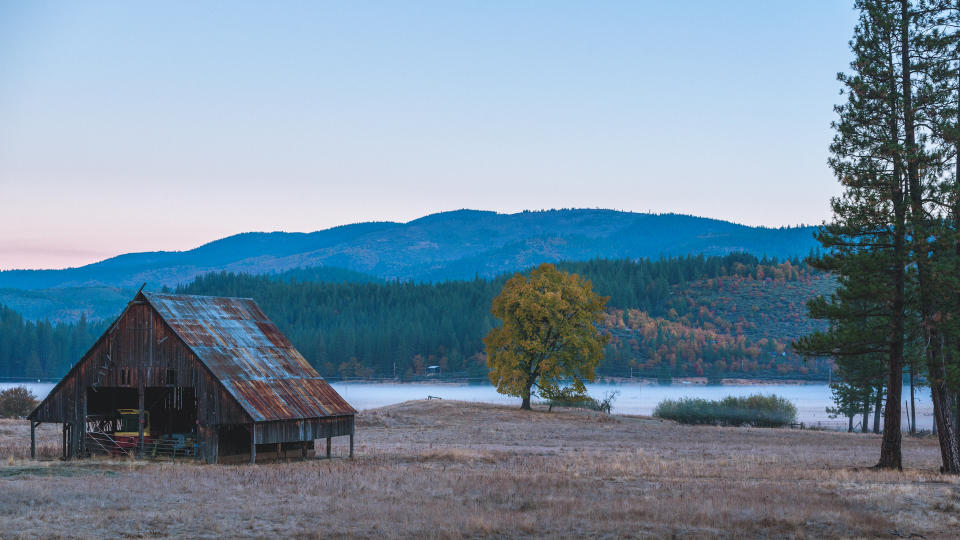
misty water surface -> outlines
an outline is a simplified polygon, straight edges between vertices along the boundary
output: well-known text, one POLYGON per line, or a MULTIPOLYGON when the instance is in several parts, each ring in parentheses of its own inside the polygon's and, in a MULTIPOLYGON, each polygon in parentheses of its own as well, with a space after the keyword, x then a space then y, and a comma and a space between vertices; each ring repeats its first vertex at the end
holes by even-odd
MULTIPOLYGON (((614 403, 613 412, 623 414, 650 415, 659 401, 684 397, 696 397, 708 399, 718 399, 728 396, 742 396, 758 393, 779 395, 791 401, 798 408, 798 420, 813 426, 819 422, 826 426, 845 429, 846 419, 831 419, 824 409, 832 405, 830 389, 827 384, 768 384, 711 386, 688 384, 661 385, 634 383, 588 384, 588 391, 593 397, 601 398, 609 392, 619 391, 614 403)), ((332 386, 353 406, 360 411, 408 401, 435 397, 444 399, 491 403, 519 406, 519 399, 497 393, 494 387, 489 385, 467 385, 436 383, 379 383, 335 382, 332 386)), ((917 389, 917 424, 919 429, 930 429, 932 425, 932 410, 928 389, 917 389)), ((20 382, 1 382, 0 389, 21 385, 26 386, 38 396, 43 398, 53 387, 54 383, 20 382)), ((909 398, 909 388, 905 387, 903 393, 904 399, 909 398)), ((903 426, 907 427, 905 413, 903 426)))

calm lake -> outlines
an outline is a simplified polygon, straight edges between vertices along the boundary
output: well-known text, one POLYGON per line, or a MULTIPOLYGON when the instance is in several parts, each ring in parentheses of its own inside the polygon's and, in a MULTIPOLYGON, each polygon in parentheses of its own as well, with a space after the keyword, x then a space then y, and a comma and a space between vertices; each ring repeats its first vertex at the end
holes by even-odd
MULTIPOLYGON (((831 419, 824 409, 832 405, 830 389, 827 384, 765 384, 710 386, 690 384, 675 384, 668 386, 644 383, 588 384, 589 394, 600 399, 608 392, 619 391, 614 403, 613 413, 651 415, 657 403, 665 399, 675 399, 683 397, 696 397, 708 399, 718 399, 728 396, 742 396, 758 393, 779 395, 791 401, 798 408, 798 420, 810 425, 819 425, 836 429, 846 429, 846 419, 831 419)), ((498 394, 493 386, 437 383, 371 383, 337 382, 332 385, 349 403, 359 410, 375 408, 406 401, 433 397, 445 399, 513 405, 519 406, 519 399, 498 394)), ((932 425, 932 408, 928 389, 917 389, 917 425, 919 429, 930 429, 932 425)), ((53 387, 54 383, 20 382, 0 382, 0 389, 16 386, 26 386, 39 397, 44 397, 53 387)), ((909 398, 909 387, 904 387, 903 394, 905 400, 909 398)), ((904 414, 904 429, 906 429, 906 414, 904 414)))

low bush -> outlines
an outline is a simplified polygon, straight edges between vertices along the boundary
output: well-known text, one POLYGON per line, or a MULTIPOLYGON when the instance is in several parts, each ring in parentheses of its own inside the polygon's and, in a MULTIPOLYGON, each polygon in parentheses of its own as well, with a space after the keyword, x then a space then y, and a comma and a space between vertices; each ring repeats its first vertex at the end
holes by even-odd
POLYGON ((14 418, 23 417, 27 415, 37 406, 38 402, 36 396, 29 390, 25 387, 19 386, 0 391, 0 417, 10 417, 14 418))
POLYGON ((606 392, 603 398, 599 400, 593 400, 597 405, 597 410, 610 414, 613 404, 619 394, 619 390, 614 391, 606 392))
POLYGON ((654 416, 672 420, 685 424, 697 424, 735 426, 748 425, 758 427, 779 427, 791 424, 795 421, 797 412, 796 407, 786 399, 775 395, 757 395, 742 397, 730 396, 718 401, 708 400, 700 398, 683 398, 676 400, 665 400, 659 403, 654 411, 654 416))
POLYGON ((602 399, 597 399, 583 393, 579 393, 569 387, 560 389, 560 390, 554 393, 548 393, 541 391, 541 396, 547 398, 548 411, 552 411, 553 407, 579 408, 599 411, 610 414, 613 404, 620 391, 607 392, 602 399))
POLYGON ((557 388, 553 390, 539 389, 540 396, 546 399, 546 402, 551 412, 554 406, 561 407, 590 408, 590 405, 593 400, 588 395, 569 386, 557 388))

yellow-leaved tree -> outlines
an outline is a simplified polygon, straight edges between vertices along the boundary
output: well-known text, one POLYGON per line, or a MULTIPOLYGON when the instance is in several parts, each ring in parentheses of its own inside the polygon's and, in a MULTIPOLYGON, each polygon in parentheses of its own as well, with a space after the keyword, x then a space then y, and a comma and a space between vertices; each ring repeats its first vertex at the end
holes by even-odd
POLYGON ((541 264, 527 276, 518 274, 509 279, 500 294, 493 300, 491 313, 502 321, 502 326, 494 329, 484 338, 491 381, 500 393, 522 398, 522 409, 530 409, 530 398, 535 386, 539 395, 550 396, 563 393, 585 394, 585 382, 594 381, 596 368, 601 361, 608 336, 600 333, 598 326, 608 297, 601 297, 592 290, 592 284, 579 276, 561 271, 551 264, 541 264))

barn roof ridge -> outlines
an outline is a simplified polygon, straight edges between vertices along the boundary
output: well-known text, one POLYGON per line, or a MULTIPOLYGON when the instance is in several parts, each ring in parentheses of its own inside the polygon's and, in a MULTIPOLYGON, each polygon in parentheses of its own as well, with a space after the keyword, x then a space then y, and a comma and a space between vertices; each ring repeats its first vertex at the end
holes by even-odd
POLYGON ((144 295, 156 296, 179 297, 209 298, 216 298, 236 300, 245 300, 256 301, 251 297, 236 297, 212 295, 200 295, 172 292, 166 293, 162 292, 142 291, 144 295))

